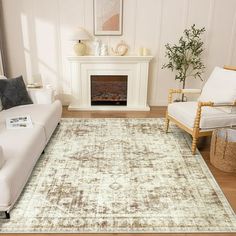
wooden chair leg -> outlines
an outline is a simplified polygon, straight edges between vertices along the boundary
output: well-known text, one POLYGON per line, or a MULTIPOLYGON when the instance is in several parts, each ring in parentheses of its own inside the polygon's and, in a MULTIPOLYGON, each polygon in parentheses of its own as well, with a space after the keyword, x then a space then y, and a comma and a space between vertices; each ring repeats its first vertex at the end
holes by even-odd
POLYGON ((193 137, 192 144, 192 149, 191 150, 193 155, 197 154, 196 153, 197 145, 198 138, 197 137, 193 137))
POLYGON ((170 120, 167 118, 166 117, 165 126, 165 132, 167 133, 168 132, 170 120))

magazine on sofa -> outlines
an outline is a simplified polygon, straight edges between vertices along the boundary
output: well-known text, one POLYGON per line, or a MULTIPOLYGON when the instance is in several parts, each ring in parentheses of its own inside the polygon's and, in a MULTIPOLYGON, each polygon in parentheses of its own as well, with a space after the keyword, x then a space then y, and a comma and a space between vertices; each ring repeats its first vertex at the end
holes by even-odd
POLYGON ((6 125, 7 129, 14 129, 29 128, 33 128, 33 126, 30 116, 26 115, 27 116, 20 116, 8 118, 6 118, 6 125))

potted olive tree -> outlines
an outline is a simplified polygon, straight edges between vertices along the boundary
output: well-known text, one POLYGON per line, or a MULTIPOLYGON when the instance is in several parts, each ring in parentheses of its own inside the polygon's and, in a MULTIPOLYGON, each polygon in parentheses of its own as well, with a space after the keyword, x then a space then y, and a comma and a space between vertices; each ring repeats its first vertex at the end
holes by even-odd
MULTIPOLYGON (((179 80, 182 84, 182 88, 184 89, 186 84, 186 78, 199 78, 202 80, 201 76, 204 71, 205 67, 202 61, 201 57, 203 50, 203 42, 201 38, 202 34, 205 32, 205 28, 197 29, 194 23, 190 29, 185 29, 183 35, 179 40, 178 44, 171 45, 169 44, 165 44, 166 50, 166 56, 169 60, 169 62, 163 65, 162 68, 166 68, 171 69, 171 71, 176 71, 175 80, 179 80)), ((184 100, 184 96, 182 96, 182 101, 184 100)))

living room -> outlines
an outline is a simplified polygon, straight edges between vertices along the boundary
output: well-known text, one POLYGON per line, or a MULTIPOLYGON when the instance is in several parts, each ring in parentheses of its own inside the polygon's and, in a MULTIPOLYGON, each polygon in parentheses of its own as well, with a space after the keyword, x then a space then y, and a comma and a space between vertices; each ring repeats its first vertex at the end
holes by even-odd
POLYGON ((46 0, 0 0, 0 234, 59 234, 85 234, 92 233, 109 234, 202 235, 236 235, 236 121, 236 1, 203 0, 46 0))

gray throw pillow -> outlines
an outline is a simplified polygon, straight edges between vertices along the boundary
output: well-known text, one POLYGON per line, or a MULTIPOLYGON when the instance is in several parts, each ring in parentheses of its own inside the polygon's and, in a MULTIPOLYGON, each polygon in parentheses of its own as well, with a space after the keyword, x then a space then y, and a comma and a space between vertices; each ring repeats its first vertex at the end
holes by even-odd
POLYGON ((0 80, 0 97, 2 104, 3 109, 8 109, 17 106, 22 105, 33 104, 32 100, 31 99, 28 94, 22 75, 18 77, 13 79, 4 80, 0 80))

